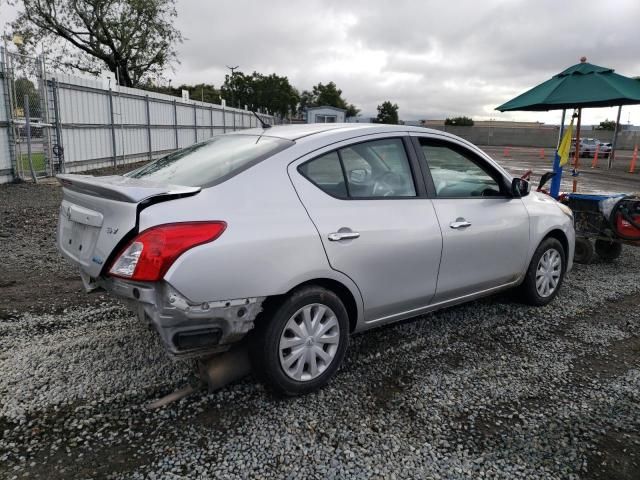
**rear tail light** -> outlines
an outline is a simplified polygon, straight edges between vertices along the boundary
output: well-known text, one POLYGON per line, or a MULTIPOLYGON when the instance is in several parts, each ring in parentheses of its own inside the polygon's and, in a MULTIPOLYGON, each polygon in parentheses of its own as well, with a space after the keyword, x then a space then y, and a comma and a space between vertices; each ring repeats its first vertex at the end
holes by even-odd
POLYGON ((195 222, 166 224, 150 228, 137 235, 124 249, 118 256, 108 272, 112 276, 141 281, 157 281, 162 279, 168 270, 178 257, 186 251, 197 246, 214 241, 226 230, 226 222, 216 221, 214 222, 195 222))

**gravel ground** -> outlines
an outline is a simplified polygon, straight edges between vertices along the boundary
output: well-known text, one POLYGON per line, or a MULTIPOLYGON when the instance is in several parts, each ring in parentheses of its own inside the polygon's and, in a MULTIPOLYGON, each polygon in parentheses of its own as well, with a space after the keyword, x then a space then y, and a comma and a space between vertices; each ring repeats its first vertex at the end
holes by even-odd
POLYGON ((216 393, 200 392, 160 410, 148 411, 144 404, 191 381, 191 365, 167 359, 156 336, 118 304, 107 297, 82 293, 73 273, 52 247, 60 192, 56 186, 13 185, 0 187, 0 246, 5 256, 0 268, 0 434, 0 478, 384 478, 640 478, 640 251, 628 248, 616 264, 576 265, 554 305, 543 308, 522 307, 506 294, 460 306, 353 337, 344 367, 328 388, 306 397, 286 400, 275 398, 249 377, 216 393))

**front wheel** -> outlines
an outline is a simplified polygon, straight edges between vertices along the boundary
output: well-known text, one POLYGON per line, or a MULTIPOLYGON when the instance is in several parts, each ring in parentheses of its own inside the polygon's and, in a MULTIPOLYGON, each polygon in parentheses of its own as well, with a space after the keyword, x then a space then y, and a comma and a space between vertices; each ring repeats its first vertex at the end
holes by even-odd
POLYGON ((544 306, 551 302, 556 296, 561 287, 564 278, 566 261, 565 260, 565 252, 561 242, 554 238, 545 238, 535 251, 523 282, 520 287, 522 298, 525 303, 536 306, 544 306))
POLYGON ((349 324, 347 311, 339 297, 334 293, 321 287, 309 286, 295 291, 281 303, 273 308, 266 310, 256 322, 256 327, 251 335, 250 354, 253 369, 261 380, 276 393, 290 396, 308 393, 319 389, 328 383, 338 370, 346 352, 349 334, 349 324))

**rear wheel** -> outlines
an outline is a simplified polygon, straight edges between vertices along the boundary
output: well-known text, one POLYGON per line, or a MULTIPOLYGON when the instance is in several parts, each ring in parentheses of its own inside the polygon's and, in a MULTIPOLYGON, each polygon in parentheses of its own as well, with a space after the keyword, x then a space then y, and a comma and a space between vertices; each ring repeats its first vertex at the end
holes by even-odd
POLYGON ((555 298, 563 283, 565 266, 565 252, 561 243, 556 238, 546 238, 538 247, 534 253, 529 267, 526 274, 525 279, 520 287, 520 291, 524 302, 531 305, 540 306, 548 304, 555 298))
POLYGON ((290 396, 303 394, 322 388, 334 376, 343 360, 348 345, 349 327, 348 314, 343 304, 337 295, 325 288, 310 286, 295 291, 280 304, 268 310, 256 321, 257 325, 252 334, 250 352, 253 369, 261 380, 277 393, 290 396))
POLYGON ((591 241, 587 238, 581 237, 577 237, 575 242, 575 246, 574 261, 581 264, 587 264, 591 263, 594 257, 594 247, 591 241))
POLYGON ((623 247, 621 243, 605 240, 598 239, 595 243, 595 250, 599 257, 606 261, 612 261, 616 259, 620 256, 623 247))

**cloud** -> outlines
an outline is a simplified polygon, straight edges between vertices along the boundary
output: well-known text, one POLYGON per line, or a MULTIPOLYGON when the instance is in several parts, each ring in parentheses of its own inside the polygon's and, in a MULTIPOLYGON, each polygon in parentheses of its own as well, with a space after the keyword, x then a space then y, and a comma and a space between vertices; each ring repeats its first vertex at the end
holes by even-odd
MULTIPOLYGON (((640 1, 587 2, 542 0, 537 2, 488 0, 484 1, 441 2, 398 0, 391 2, 364 0, 287 1, 253 2, 243 0, 208 2, 183 0, 178 3, 180 25, 188 39, 180 49, 182 62, 175 76, 182 81, 209 81, 219 85, 224 79, 225 64, 239 64, 243 71, 276 72, 287 76, 299 89, 307 89, 317 82, 335 81, 349 101, 359 106, 365 115, 373 115, 378 104, 387 99, 399 104, 402 119, 441 118, 452 115, 470 115, 478 118, 525 119, 555 122, 559 117, 559 112, 541 113, 518 112, 502 114, 492 109, 576 62, 584 54, 594 63, 613 67, 622 74, 640 75, 640 57, 634 54, 640 38, 637 20, 640 16, 640 1)), ((585 111, 585 123, 598 121, 616 114, 614 108, 585 111)), ((640 107, 625 107, 635 122, 640 123, 640 107)))
MULTIPOLYGON (((263 2, 244 0, 177 0, 178 25, 187 40, 178 48, 181 62, 170 75, 173 84, 208 82, 219 86, 228 72, 225 65, 239 65, 241 71, 285 74, 298 89, 308 89, 318 82, 335 81, 347 99, 358 106, 364 115, 374 115, 378 104, 388 99, 399 105, 401 118, 412 119, 467 115, 477 118, 515 119, 558 122, 560 112, 538 113, 518 112, 502 114, 492 109, 575 63, 583 54, 593 63, 614 68, 623 75, 640 76, 640 58, 636 52, 640 39, 640 2, 634 0, 584 1, 467 0, 446 2, 419 0, 308 0, 297 2, 286 0, 263 2)), ((616 116, 616 109, 589 109, 583 117, 587 124, 616 116)), ((625 107, 622 119, 640 124, 640 107, 625 107)))

